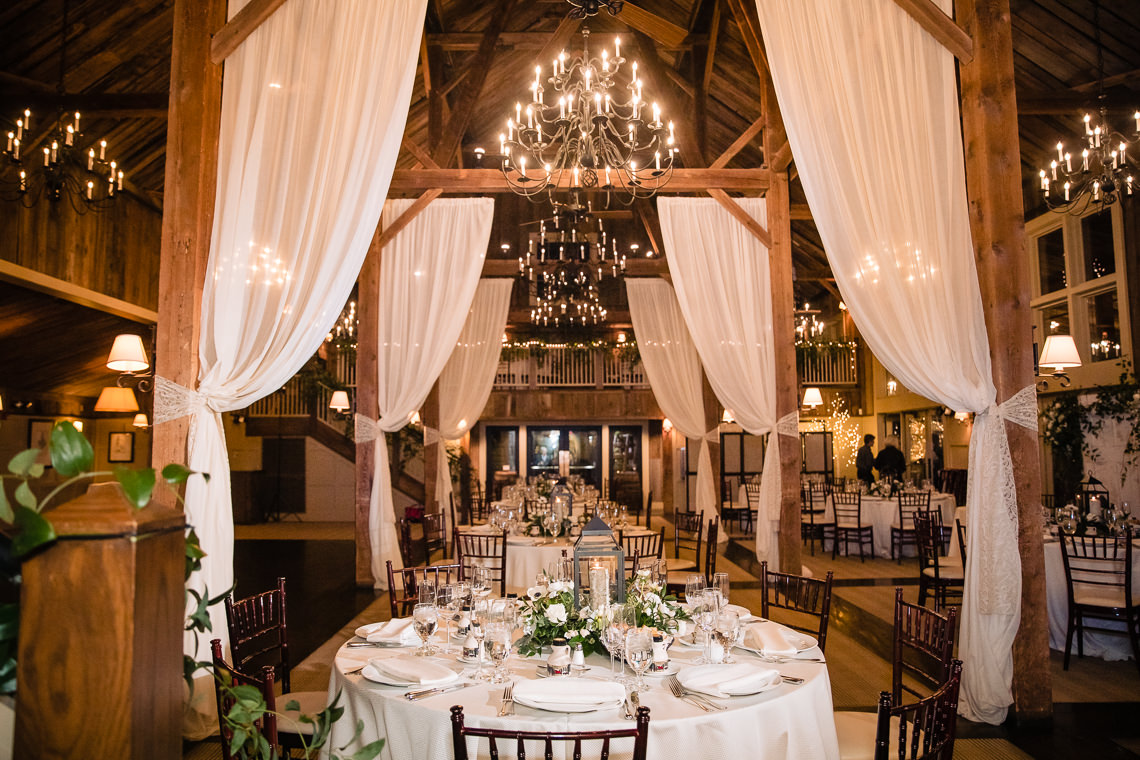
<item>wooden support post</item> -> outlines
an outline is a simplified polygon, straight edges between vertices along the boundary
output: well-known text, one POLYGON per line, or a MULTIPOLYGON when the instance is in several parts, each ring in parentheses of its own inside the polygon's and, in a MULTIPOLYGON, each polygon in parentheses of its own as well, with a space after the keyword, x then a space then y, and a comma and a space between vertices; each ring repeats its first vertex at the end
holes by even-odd
MULTIPOLYGON (((172 50, 170 112, 167 134, 165 192, 160 251, 158 319, 155 356, 156 373, 190 389, 196 386, 199 369, 198 353, 202 291, 208 262, 215 200, 220 123, 222 67, 210 61, 210 35, 225 22, 226 4, 223 0, 179 0, 175 3, 172 50)), ((190 420, 186 417, 159 425, 153 430, 152 465, 159 469, 170 463, 185 463, 187 456, 187 442, 190 420)), ((164 504, 174 504, 172 496, 159 492, 164 504)))
POLYGON ((674 454, 675 448, 674 437, 680 434, 673 429, 666 431, 663 426, 662 437, 662 488, 663 516, 671 517, 675 508, 674 487, 674 454))
POLYGON ((81 756, 135 760, 181 757, 182 697, 182 665, 184 517, 178 510, 156 505, 138 511, 129 506, 117 485, 106 484, 52 511, 51 520, 61 540, 22 563, 20 634, 18 648, 18 690, 14 758, 65 758, 81 756))
MULTIPOLYGON (((956 0, 957 20, 974 41, 973 60, 960 66, 961 108, 971 226, 998 403, 1035 383, 1032 352, 1030 267, 1026 253, 1009 0, 956 0)), ((1041 471, 1037 433, 1009 422, 1006 426, 1018 500, 1019 548, 1022 572, 1021 622, 1013 647, 1013 676, 1014 712, 1019 720, 1041 720, 1051 718, 1052 703, 1041 513, 1041 471)))
MULTIPOLYGON (((358 278, 358 346, 356 360, 356 412, 371 419, 378 417, 378 349, 379 331, 378 320, 382 229, 378 226, 358 278)), ((374 583, 371 566, 371 538, 369 530, 371 495, 375 470, 375 446, 384 444, 383 437, 375 441, 356 442, 355 547, 355 578, 357 586, 372 588, 374 583)))
POLYGON ((425 399, 420 415, 425 435, 424 450, 424 467, 423 474, 425 490, 425 513, 444 512, 448 507, 446 500, 446 493, 437 493, 439 447, 444 444, 438 437, 440 421, 440 391, 438 378, 425 399), (437 431, 436 439, 429 443, 427 430, 431 428, 437 431))
MULTIPOLYGON (((702 367, 702 388, 705 418, 703 434, 718 430, 721 420, 721 407, 707 376, 702 367)), ((716 496, 716 511, 720 513, 724 495, 722 491, 720 456, 721 452, 719 437, 714 441, 709 441, 708 446, 716 496)), ((699 454, 699 446, 697 452, 689 452, 689 458, 699 454)), ((722 520, 721 528, 722 536, 726 528, 722 520)), ((690 511, 695 510, 695 505, 688 505, 690 511)))

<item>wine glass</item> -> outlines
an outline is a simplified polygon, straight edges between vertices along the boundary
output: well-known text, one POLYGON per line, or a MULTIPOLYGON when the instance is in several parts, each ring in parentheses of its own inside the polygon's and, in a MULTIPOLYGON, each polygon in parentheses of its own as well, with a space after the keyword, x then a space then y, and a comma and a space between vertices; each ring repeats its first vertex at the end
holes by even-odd
POLYGON ((721 604, 725 605, 729 603, 730 589, 729 573, 721 572, 714 573, 713 583, 713 587, 719 594, 721 604))
POLYGON ((611 658, 611 676, 620 681, 624 670, 624 664, 622 659, 626 632, 629 627, 628 619, 633 608, 629 608, 624 604, 611 604, 608 610, 608 622, 605 632, 605 642, 611 658), (615 660, 621 666, 619 670, 615 665, 615 660))
POLYGON ((709 664, 713 663, 711 647, 712 636, 719 607, 718 592, 710 590, 706 590, 698 594, 694 614, 694 621, 702 633, 704 645, 702 655, 696 662, 700 664, 709 664))
POLYGON ((1077 527, 1077 521, 1076 506, 1068 505, 1060 510, 1058 523, 1062 532, 1068 535, 1072 535, 1075 531, 1077 527))
POLYGON ((418 656, 427 656, 435 653, 435 649, 429 643, 436 629, 438 622, 436 605, 429 603, 417 603, 413 610, 413 623, 414 631, 421 641, 421 646, 414 654, 418 656))
POLYGON ((629 628, 626 634, 624 643, 625 649, 625 656, 636 676, 632 689, 636 691, 644 691, 647 687, 644 680, 644 673, 653 661, 652 644, 652 638, 648 627, 629 628))
POLYGON ((418 603, 434 603, 436 598, 437 588, 436 578, 429 578, 425 576, 421 579, 418 588, 418 603))
POLYGON ((493 672, 490 679, 490 683, 502 683, 507 680, 505 664, 510 654, 512 642, 512 630, 506 623, 494 622, 489 624, 484 641, 484 646, 493 666, 493 672))
POLYGON ((723 663, 732 664, 736 661, 731 655, 731 650, 736 643, 740 628, 739 614, 733 610, 723 609, 716 617, 715 635, 717 640, 724 649, 723 663))
POLYGON ((705 576, 698 574, 691 574, 687 576, 686 582, 685 599, 688 604, 693 605, 698 595, 703 592, 706 586, 705 576))
POLYGON ((561 518, 556 512, 550 511, 543 515, 542 524, 547 533, 553 538, 557 538, 561 531, 561 518))
POLYGON ((483 671, 484 659, 484 642, 491 617, 491 602, 486 599, 478 599, 473 606, 473 615, 471 632, 478 645, 478 662, 474 678, 481 681, 487 677, 483 671))
POLYGON ((471 589, 474 597, 484 597, 490 593, 489 582, 489 570, 485 567, 474 567, 471 571, 471 589))
POLYGON ((445 625, 445 638, 444 653, 451 653, 450 630, 450 623, 458 609, 457 588, 455 584, 448 584, 437 587, 436 602, 437 610, 445 625))

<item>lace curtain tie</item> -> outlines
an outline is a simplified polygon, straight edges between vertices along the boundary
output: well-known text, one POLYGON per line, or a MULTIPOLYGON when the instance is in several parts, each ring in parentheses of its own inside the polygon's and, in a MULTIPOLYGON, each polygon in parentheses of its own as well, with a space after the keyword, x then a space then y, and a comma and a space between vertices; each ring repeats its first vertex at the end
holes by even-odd
POLYGON ((440 431, 441 430, 423 425, 423 433, 424 445, 427 446, 438 443, 442 440, 440 431))
POLYGON ((198 391, 181 385, 165 377, 155 375, 153 424, 156 425, 191 415, 200 410, 218 411, 211 405, 209 396, 198 391))
POLYGON ((379 425, 379 421, 357 412, 354 417, 354 438, 357 443, 363 443, 374 441, 379 437, 381 433, 379 425))
POLYGON ((798 409, 785 415, 779 419, 776 425, 776 431, 778 435, 793 437, 799 437, 799 414, 798 409))
POLYGON ((719 426, 705 433, 701 438, 701 440, 707 443, 716 444, 720 444, 720 437, 719 426))
POLYGON ((1036 389, 1035 385, 1028 385, 1017 392, 1001 404, 991 404, 982 414, 990 415, 1016 424, 1036 432, 1038 428, 1038 413, 1036 389))

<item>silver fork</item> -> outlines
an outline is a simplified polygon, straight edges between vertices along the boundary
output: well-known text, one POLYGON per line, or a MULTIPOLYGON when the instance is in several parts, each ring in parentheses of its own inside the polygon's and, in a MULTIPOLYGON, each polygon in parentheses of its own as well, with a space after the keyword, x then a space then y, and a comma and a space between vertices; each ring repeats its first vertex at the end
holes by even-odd
POLYGON ((670 676, 664 680, 672 694, 680 700, 686 702, 706 712, 710 712, 712 708, 706 704, 697 700, 690 696, 685 694, 685 690, 676 678, 670 676))
POLYGON ((715 701, 706 695, 685 689, 675 675, 669 677, 675 684, 682 696, 699 701, 713 709, 720 710, 728 709, 722 704, 715 701))
POLYGON ((498 712, 499 717, 505 716, 509 710, 513 709, 513 691, 514 681, 508 683, 504 690, 501 706, 498 712))

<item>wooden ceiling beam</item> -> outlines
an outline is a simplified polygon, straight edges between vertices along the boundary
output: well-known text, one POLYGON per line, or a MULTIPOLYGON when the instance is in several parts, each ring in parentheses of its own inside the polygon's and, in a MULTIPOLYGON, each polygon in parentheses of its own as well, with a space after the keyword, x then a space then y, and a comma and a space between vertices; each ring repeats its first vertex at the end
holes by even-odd
POLYGON ((790 143, 786 138, 772 154, 768 161, 769 167, 773 172, 782 172, 787 170, 791 162, 792 158, 790 143))
POLYGON ((715 160, 710 164, 710 168, 715 169, 723 168, 760 133, 766 123, 766 118, 762 116, 757 119, 715 160))
POLYGON ((790 205, 790 219, 794 221, 797 220, 812 220, 813 218, 810 209, 807 204, 798 204, 794 203, 790 205))
MULTIPOLYGON (((425 35, 425 44, 446 52, 473 52, 477 50, 483 35, 477 32, 458 32, 429 34, 425 35)), ((496 49, 506 49, 518 51, 538 51, 543 49, 550 33, 533 31, 503 32, 496 45, 496 49)), ((703 43, 706 39, 705 35, 689 34, 680 43, 670 44, 659 42, 659 48, 671 51, 684 51, 703 43)), ((575 27, 581 20, 571 19, 575 27)))
POLYGON ((675 132, 682 163, 691 166, 706 166, 705 160, 694 129, 685 129, 680 116, 689 111, 681 106, 666 82, 668 68, 659 57, 652 39, 648 35, 634 30, 633 35, 640 50, 643 66, 643 73, 647 80, 649 95, 646 99, 647 105, 655 99, 660 100, 664 115, 663 120, 675 120, 681 126, 675 132))
MULTIPOLYGON (((512 192, 498 169, 399 169, 394 172, 389 193, 419 193, 432 188, 440 188, 449 193, 503 193, 512 192)), ((676 168, 668 184, 658 191, 662 194, 702 192, 709 188, 759 195, 768 190, 770 173, 765 169, 724 169, 676 168)), ((568 176, 559 189, 571 189, 571 180, 568 176)))
POLYGON ((634 208, 649 240, 650 246, 659 256, 664 257, 663 234, 659 218, 655 207, 650 199, 636 199, 634 208))
MULTIPOLYGON (((1028 93, 1017 98, 1018 116, 1064 115, 1082 111, 1093 112, 1099 110, 1100 104, 1094 95, 1077 93, 1071 90, 1053 95, 1032 94, 1028 93)), ((1114 112, 1131 114, 1135 110, 1137 98, 1135 94, 1120 95, 1113 93, 1106 93, 1104 104, 1110 112, 1114 112)))
POLYGON ((431 169, 437 169, 441 168, 432 158, 430 154, 422 147, 418 143, 406 136, 402 139, 402 146, 418 160, 425 167, 431 169))
POLYGON ((688 36, 688 31, 628 1, 623 6, 619 19, 632 29, 642 33, 664 46, 676 47, 682 44, 688 36))
POLYGON ((758 240, 768 249, 772 249, 772 239, 768 231, 731 197, 721 189, 708 189, 708 194, 712 197, 735 218, 758 240))
POLYGON ((221 64, 265 21, 287 0, 251 0, 212 37, 210 52, 212 63, 221 64))
POLYGON ((481 46, 467 66, 472 71, 468 85, 461 91, 459 100, 438 143, 432 147, 431 154, 436 163, 440 165, 447 165, 455 155, 469 124, 485 82, 494 56, 496 42, 499 36, 503 32, 515 0, 499 0, 491 16, 491 20, 484 32, 481 46))
POLYGON ((726 0, 743 38, 754 67, 762 82, 769 76, 767 63, 761 42, 761 35, 754 6, 750 15, 743 0, 726 0))
POLYGON ((973 39, 949 16, 931 0, 893 0, 896 4, 908 13, 916 22, 959 60, 965 64, 973 60, 973 39))
POLYGON ((8 261, 0 260, 0 279, 50 296, 91 308, 120 317, 144 324, 156 324, 159 314, 153 310, 85 288, 68 281, 49 276, 39 271, 20 266, 8 261))
POLYGON ((721 6, 719 0, 713 0, 714 4, 707 49, 702 76, 702 92, 708 93, 714 69, 714 64, 721 23, 721 6))
POLYGON ((375 243, 376 250, 380 250, 393 240, 395 236, 418 216, 432 201, 440 196, 443 191, 437 188, 426 191, 413 202, 392 224, 382 229, 375 243))
POLYGON ((85 124, 99 112, 113 111, 125 114, 137 111, 149 114, 158 112, 165 116, 169 103, 169 93, 80 93, 60 95, 56 93, 0 87, 0 97, 33 110, 33 120, 45 124, 45 119, 52 120, 57 110, 81 112, 85 124), (47 111, 50 115, 45 116, 42 111, 47 111))

